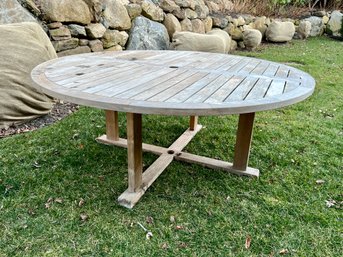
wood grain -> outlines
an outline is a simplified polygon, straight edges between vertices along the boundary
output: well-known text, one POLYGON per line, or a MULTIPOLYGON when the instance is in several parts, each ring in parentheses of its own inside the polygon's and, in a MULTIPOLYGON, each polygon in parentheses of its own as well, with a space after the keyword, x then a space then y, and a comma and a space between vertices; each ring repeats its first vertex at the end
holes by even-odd
POLYGON ((141 114, 127 113, 127 128, 128 162, 128 192, 135 192, 140 190, 142 185, 142 118, 141 114))
POLYGON ((115 141, 119 140, 119 133, 118 116, 118 112, 109 110, 107 110, 105 111, 106 123, 106 137, 110 140, 115 140, 115 141))
POLYGON ((202 115, 218 115, 248 113, 278 108, 302 101, 314 91, 315 81, 311 76, 299 70, 286 65, 253 58, 211 53, 183 51, 125 51, 123 52, 103 52, 64 57, 48 61, 34 68, 31 75, 38 89, 51 96, 64 100, 108 110, 136 113, 197 116, 202 115))
POLYGON ((255 113, 248 113, 246 114, 240 114, 239 119, 238 129, 237 131, 235 148, 234 153, 233 169, 243 171, 247 169, 248 162, 249 158, 250 148, 252 136, 253 126, 254 121, 255 113))

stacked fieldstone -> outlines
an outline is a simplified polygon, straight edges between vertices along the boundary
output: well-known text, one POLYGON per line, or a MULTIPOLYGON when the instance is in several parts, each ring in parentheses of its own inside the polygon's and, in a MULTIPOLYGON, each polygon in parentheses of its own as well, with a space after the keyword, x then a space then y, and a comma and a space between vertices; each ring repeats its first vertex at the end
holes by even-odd
POLYGON ((335 36, 342 36, 342 21, 343 15, 341 11, 326 12, 322 11, 313 12, 300 19, 273 19, 266 17, 254 17, 250 15, 224 15, 231 12, 233 7, 232 1, 222 0, 83 0, 0 0, 0 24, 17 22, 35 19, 44 25, 49 36, 59 56, 82 53, 110 50, 116 51, 124 49, 168 49, 175 32, 186 31, 205 34, 214 28, 226 31, 232 38, 230 47, 231 51, 237 47, 255 49, 264 40, 272 42, 287 42, 293 39, 305 39, 310 36, 317 36, 325 33, 335 36))

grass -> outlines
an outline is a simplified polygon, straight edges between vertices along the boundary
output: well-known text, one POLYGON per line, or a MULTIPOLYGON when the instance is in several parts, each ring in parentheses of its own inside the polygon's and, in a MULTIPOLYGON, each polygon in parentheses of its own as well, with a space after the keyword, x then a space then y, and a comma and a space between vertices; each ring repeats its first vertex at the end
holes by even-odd
MULTIPOLYGON (((278 256, 285 252, 287 256, 339 256, 342 251, 342 220, 343 120, 343 44, 326 38, 314 38, 307 41, 297 41, 284 45, 273 45, 258 52, 237 52, 242 54, 290 64, 312 74, 317 82, 315 93, 308 100, 283 109, 257 113, 250 162, 250 166, 259 168, 261 175, 259 179, 246 178, 174 161, 147 192, 133 210, 128 210, 117 205, 116 199, 126 188, 127 162, 125 149, 98 144, 93 139, 104 133, 104 119, 102 110, 83 107, 78 112, 55 124, 37 131, 5 138, 0 141, 0 256, 278 256), (147 241, 144 232, 136 223, 141 223, 153 233, 153 237, 147 241), (245 249, 246 237, 251 237, 251 248, 245 249), (335 205, 329 208, 325 201, 336 201, 335 205), (79 217, 84 214, 89 217, 84 221, 79 217), (323 180, 324 184, 317 184, 316 180, 323 180)), ((232 156, 237 116, 222 116, 218 117, 201 117, 200 121, 206 128, 199 133, 187 148, 190 152, 231 161, 232 156)), ((188 117, 145 116, 143 119, 144 142, 167 146, 187 127, 188 117)), ((157 157, 144 153, 144 166, 148 165, 157 157)), ((125 116, 120 114, 120 126, 125 128, 125 116)), ((121 137, 126 135, 123 128, 121 137)))

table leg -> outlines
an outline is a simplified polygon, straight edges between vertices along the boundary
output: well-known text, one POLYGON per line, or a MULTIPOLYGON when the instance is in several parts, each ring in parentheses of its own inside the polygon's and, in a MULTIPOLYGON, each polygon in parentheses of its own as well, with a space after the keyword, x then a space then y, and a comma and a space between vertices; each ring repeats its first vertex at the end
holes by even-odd
POLYGON ((107 110, 105 111, 106 121, 106 136, 108 140, 112 140, 117 141, 119 140, 119 134, 118 117, 118 113, 117 111, 107 110))
POLYGON ((133 113, 127 113, 127 136, 128 158, 128 192, 135 192, 141 189, 142 181, 142 115, 133 113))
POLYGON ((249 158, 250 148, 252 137, 252 133, 255 113, 248 113, 246 114, 240 114, 239 119, 236 141, 233 165, 233 169, 245 171, 247 168, 249 158))
POLYGON ((198 116, 190 116, 190 124, 189 126, 191 131, 194 131, 198 124, 198 116))

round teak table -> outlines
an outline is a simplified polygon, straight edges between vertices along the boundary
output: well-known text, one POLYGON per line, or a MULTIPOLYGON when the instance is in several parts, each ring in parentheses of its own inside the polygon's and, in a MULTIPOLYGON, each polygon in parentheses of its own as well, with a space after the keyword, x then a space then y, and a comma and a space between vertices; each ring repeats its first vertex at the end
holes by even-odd
POLYGON ((174 159, 202 165, 207 167, 224 170, 240 175, 259 176, 259 170, 248 167, 248 162, 255 112, 273 109, 296 103, 310 96, 314 92, 315 82, 311 76, 297 69, 280 64, 259 59, 221 54, 185 51, 124 51, 120 52, 106 52, 77 55, 54 59, 39 65, 32 71, 32 78, 37 84, 37 88, 49 95, 70 102, 104 109, 106 116, 106 134, 96 139, 99 142, 128 148, 128 189, 118 197, 119 204, 131 208, 135 205, 149 187, 174 159), (201 128, 197 121, 198 115, 226 115, 229 114, 239 114, 239 119, 233 163, 230 163, 181 151, 201 128), (190 115, 190 126, 170 147, 166 148, 142 143, 142 114, 183 115, 190 115), (119 138, 118 111, 127 112, 127 140, 119 138), (142 150, 160 155, 158 159, 146 170, 142 171, 142 150))

